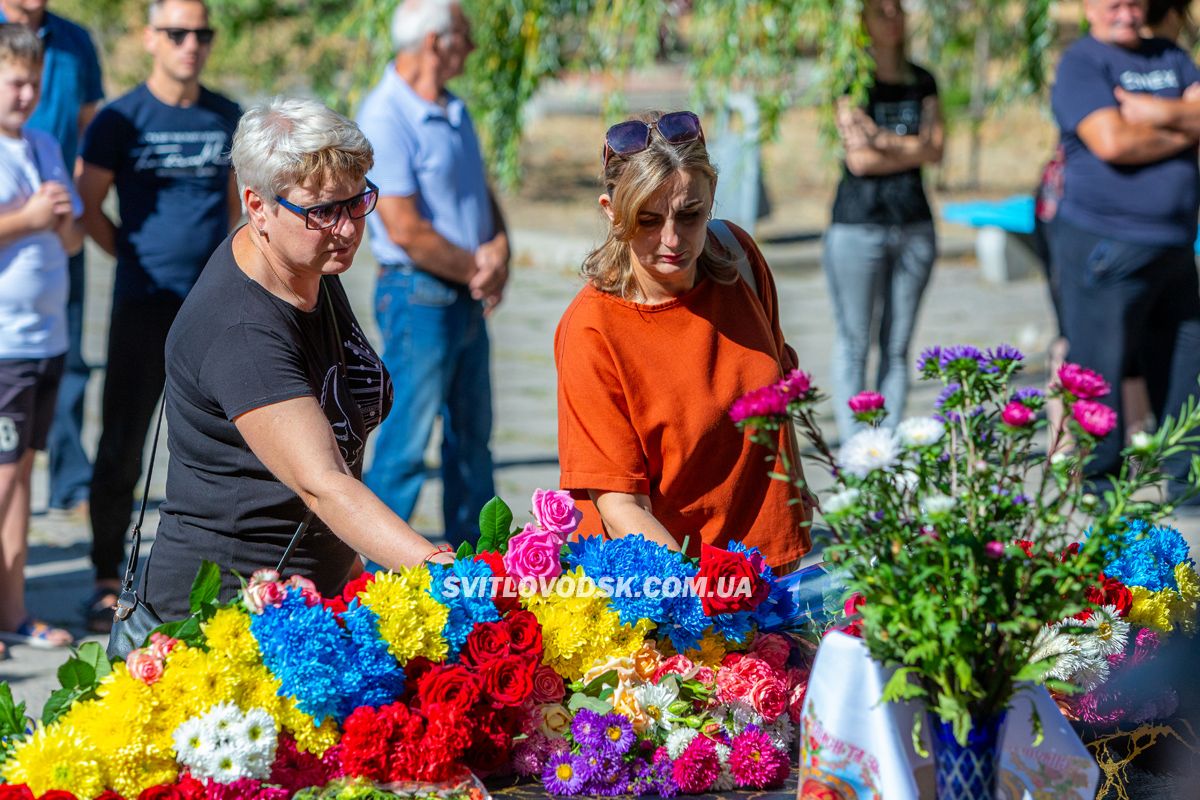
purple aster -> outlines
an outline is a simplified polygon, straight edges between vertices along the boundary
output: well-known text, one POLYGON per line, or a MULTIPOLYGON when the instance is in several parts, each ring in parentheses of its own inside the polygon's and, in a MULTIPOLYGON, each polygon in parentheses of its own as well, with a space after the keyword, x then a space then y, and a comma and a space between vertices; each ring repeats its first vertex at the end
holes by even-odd
POLYGON ((571 731, 575 740, 585 751, 590 750, 594 751, 603 748, 603 735, 605 723, 604 717, 598 713, 586 708, 581 708, 577 713, 571 724, 571 731))
POLYGON ((1023 361, 1025 356, 1017 349, 1007 344, 1001 344, 997 348, 987 350, 987 360, 998 366, 1001 366, 1007 363, 1023 361))
POLYGON ((606 714, 601 720, 602 728, 601 742, 598 749, 609 755, 622 756, 628 753, 636 738, 631 722, 621 714, 615 713, 606 714))
POLYGON ((941 351, 939 365, 945 371, 955 364, 964 369, 969 361, 974 370, 984 365, 984 355, 975 347, 968 345, 955 345, 941 351))
POLYGON ((1045 395, 1043 391, 1033 387, 1025 387, 1015 392, 1012 397, 1013 401, 1018 402, 1029 408, 1036 410, 1040 409, 1044 403, 1045 395))
POLYGON ((654 765, 653 768, 655 778, 654 787, 655 793, 664 798, 672 798, 679 794, 679 786, 675 781, 673 775, 672 762, 668 759, 654 765))
POLYGON ((962 397, 960 393, 962 388, 960 384, 956 383, 950 383, 943 388, 935 400, 934 407, 941 412, 948 403, 952 409, 961 403, 962 397))
POLYGON ((922 352, 917 361, 917 370, 922 373, 926 372, 928 367, 932 367, 936 368, 940 361, 942 355, 942 351, 940 347, 935 346, 926 349, 922 352))
POLYGON ((580 758, 564 752, 556 754, 550 758, 542 774, 542 781, 548 792, 557 795, 572 795, 581 794, 586 781, 580 758))
MULTIPOLYGON (((617 796, 629 793, 630 783, 630 769, 621 758, 599 755, 594 760, 591 774, 586 781, 582 793, 591 795, 608 796, 617 796)), ((586 761, 593 762, 590 757, 586 761)))

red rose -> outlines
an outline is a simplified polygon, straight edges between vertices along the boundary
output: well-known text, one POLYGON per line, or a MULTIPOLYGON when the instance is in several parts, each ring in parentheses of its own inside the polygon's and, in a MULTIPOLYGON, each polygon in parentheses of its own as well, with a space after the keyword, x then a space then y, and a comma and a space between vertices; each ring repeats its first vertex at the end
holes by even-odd
POLYGON ((359 576, 345 585, 340 595, 322 600, 325 606, 332 609, 336 613, 343 613, 347 610, 350 603, 356 598, 358 593, 366 588, 375 578, 374 572, 364 570, 359 576))
POLYGON ((565 695, 565 686, 562 677, 551 667, 544 665, 538 665, 533 675, 532 684, 532 700, 539 704, 561 702, 565 695))
POLYGON ((492 598, 499 612, 503 616, 520 609, 520 600, 516 581, 510 577, 503 563, 503 557, 501 553, 490 551, 476 554, 475 560, 485 562, 490 568, 494 577, 502 579, 492 585, 492 598))
POLYGON ((679 676, 681 680, 689 680, 695 673, 697 666, 683 654, 677 654, 663 661, 652 676, 652 683, 657 684, 667 675, 674 675, 679 676))
POLYGON ((508 615, 504 621, 507 626, 511 640, 513 653, 535 656, 537 661, 541 660, 543 644, 541 627, 536 617, 531 611, 521 610, 508 615))
POLYGON ((1020 548, 1024 552, 1027 557, 1032 558, 1034 554, 1034 545, 1032 541, 1026 540, 1015 540, 1014 544, 1020 548))
POLYGON ((765 722, 772 723, 789 708, 789 694, 781 682, 774 679, 765 679, 754 685, 750 694, 750 701, 756 711, 763 716, 765 722))
POLYGON ((404 667, 405 679, 405 694, 403 699, 410 703, 415 698, 419 684, 424 675, 430 671, 436 664, 423 656, 418 656, 409 660, 404 667))
POLYGON ((1106 577, 1104 583, 1104 603, 1115 607, 1120 617, 1124 618, 1129 615, 1133 602, 1131 591, 1118 579, 1106 577))
POLYGON ((752 684, 758 684, 761 680, 773 679, 777 680, 784 679, 786 674, 783 670, 774 668, 766 661, 755 655, 751 655, 739 661, 732 670, 743 679, 752 684))
POLYGON ((443 665, 434 667, 422 679, 418 689, 418 704, 424 709, 436 704, 447 704, 463 712, 468 712, 480 699, 480 680, 470 669, 461 665, 443 665))
POLYGON ((40 796, 39 800, 78 800, 77 796, 71 792, 64 790, 49 790, 40 796))
POLYGON ((466 640, 462 654, 462 663, 481 669, 498 658, 509 655, 511 650, 511 639, 507 625, 501 622, 486 622, 476 624, 466 640))
POLYGON ((731 552, 702 543, 700 566, 697 577, 699 586, 703 587, 701 593, 702 608, 707 616, 753 610, 769 595, 770 587, 744 554, 731 552))
MULTIPOLYGON (((122 796, 111 790, 106 790, 95 798, 95 800, 125 800, 122 796)), ((0 792, 0 797, 4 796, 2 792, 0 792)))
MULTIPOLYGON (((184 800, 184 794, 173 784, 161 784, 144 789, 138 796, 138 800, 184 800)), ((45 794, 42 799, 46 798, 45 794)))
POLYGON ((179 779, 176 785, 186 800, 205 800, 207 794, 205 784, 188 773, 184 773, 179 779))
POLYGON ((510 760, 512 747, 512 736, 509 729, 515 718, 504 711, 490 710, 477 718, 472 732, 470 745, 463 760, 469 768, 477 774, 484 776, 498 772, 505 768, 510 760))
POLYGON ((26 784, 0 784, 0 800, 36 800, 31 790, 26 784))
POLYGON ((519 706, 531 696, 533 688, 533 672, 534 664, 527 659, 516 655, 509 655, 496 660, 486 666, 482 673, 484 693, 496 703, 502 706, 519 706))
POLYGON ((769 633, 756 635, 751 648, 752 653, 768 663, 773 668, 782 670, 786 666, 791 650, 791 644, 787 638, 779 634, 769 633))

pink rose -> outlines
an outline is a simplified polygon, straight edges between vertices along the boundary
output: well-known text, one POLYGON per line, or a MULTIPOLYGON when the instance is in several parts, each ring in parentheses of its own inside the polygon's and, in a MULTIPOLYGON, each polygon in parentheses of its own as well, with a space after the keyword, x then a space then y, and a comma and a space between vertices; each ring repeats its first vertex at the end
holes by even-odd
POLYGON ((563 680, 552 668, 546 665, 539 665, 533 675, 533 684, 532 699, 536 704, 557 703, 561 702, 565 695, 565 688, 563 680))
POLYGON ((1098 402, 1091 400, 1079 400, 1072 406, 1072 416, 1086 432, 1098 438, 1104 437, 1115 427, 1117 420, 1117 415, 1114 410, 1098 402))
POLYGON ((544 530, 559 534, 564 538, 576 530, 583 516, 582 512, 576 509, 574 501, 569 492, 564 490, 548 490, 536 489, 533 494, 533 513, 538 525, 544 530))
POLYGON ((1110 387, 1103 377, 1092 371, 1072 363, 1064 363, 1059 369, 1057 374, 1059 382, 1062 388, 1079 399, 1092 399, 1106 395, 1110 392, 1110 387))
POLYGON ((807 690, 807 678, 802 682, 797 684, 791 690, 788 708, 788 713, 790 718, 793 723, 800 723, 802 709, 807 690))
POLYGON ((782 670, 775 669, 767 662, 756 655, 749 655, 738 662, 733 668, 734 672, 751 684, 757 684, 763 680, 769 679, 780 680, 784 674, 782 670))
POLYGON ((677 675, 682 680, 688 680, 696 674, 697 666, 688 658, 680 653, 663 661, 652 677, 652 683, 656 684, 667 675, 677 675))
POLYGON ((1003 410, 1002 415, 1002 419, 1005 424, 1015 428, 1027 427, 1035 418, 1034 412, 1022 403, 1018 401, 1014 400, 1008 403, 1003 410))
POLYGON ((254 574, 242 593, 243 602, 249 611, 254 614, 260 614, 268 606, 277 607, 282 603, 285 594, 284 585, 275 580, 269 580, 270 575, 279 576, 274 570, 260 570, 254 574), (261 578, 260 573, 268 573, 261 578))
POLYGON ((139 681, 147 685, 152 685, 162 677, 164 670, 163 661, 144 648, 132 651, 126 659, 126 666, 130 674, 139 681))
POLYGON ((711 667, 705 666, 701 666, 696 669, 693 679, 699 682, 706 687, 713 688, 716 683, 716 673, 711 667))
POLYGON ((787 638, 779 634, 772 633, 768 634, 761 634, 756 637, 750 651, 775 669, 781 670, 785 668, 791 650, 791 646, 787 638))
POLYGON ((745 699, 754 685, 731 669, 718 669, 716 676, 717 699, 722 703, 726 704, 745 699))
POLYGON ((859 414, 877 411, 884 408, 885 400, 881 394, 874 392, 864 391, 857 394, 848 400, 848 405, 852 412, 859 414))
POLYGON ((178 639, 172 638, 156 631, 150 636, 151 645, 148 649, 153 656, 164 661, 167 656, 178 643, 178 639))
POLYGON ((773 679, 767 679, 759 682, 753 686, 749 699, 755 710, 761 715, 767 723, 772 723, 788 709, 790 697, 788 692, 780 681, 773 679))
POLYGON ((522 532, 511 538, 508 543, 508 550, 503 557, 503 564, 509 575, 518 581, 525 578, 555 578, 562 574, 560 554, 564 540, 559 534, 538 528, 531 524, 527 524, 522 532))

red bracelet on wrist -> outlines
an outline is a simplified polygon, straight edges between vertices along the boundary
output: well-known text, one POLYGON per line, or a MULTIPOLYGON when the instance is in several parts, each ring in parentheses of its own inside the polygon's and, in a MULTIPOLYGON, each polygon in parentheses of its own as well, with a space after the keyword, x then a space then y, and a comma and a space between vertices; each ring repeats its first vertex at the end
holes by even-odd
POLYGON ((422 563, 429 563, 432 558, 442 553, 455 553, 454 548, 450 545, 445 543, 437 547, 426 556, 422 563))

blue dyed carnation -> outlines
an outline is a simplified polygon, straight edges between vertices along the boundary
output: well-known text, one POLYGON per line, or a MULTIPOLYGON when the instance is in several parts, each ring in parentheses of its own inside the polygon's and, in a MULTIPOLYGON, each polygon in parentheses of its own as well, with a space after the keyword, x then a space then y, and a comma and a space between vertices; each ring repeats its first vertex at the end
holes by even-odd
POLYGON ((1106 552, 1105 574, 1121 581, 1128 586, 1140 586, 1152 591, 1178 588, 1174 573, 1176 565, 1185 562, 1194 567, 1186 541, 1178 530, 1167 525, 1151 526, 1143 520, 1135 520, 1127 523, 1127 529, 1118 539, 1117 544, 1106 552))

